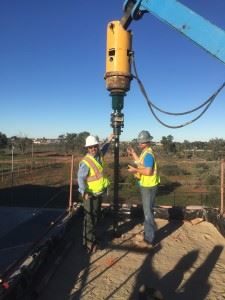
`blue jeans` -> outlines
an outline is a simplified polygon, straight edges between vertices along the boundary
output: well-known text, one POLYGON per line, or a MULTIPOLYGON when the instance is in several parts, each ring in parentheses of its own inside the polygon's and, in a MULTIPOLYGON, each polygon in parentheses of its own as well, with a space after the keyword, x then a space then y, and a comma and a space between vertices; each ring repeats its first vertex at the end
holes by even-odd
POLYGON ((157 186, 151 187, 144 187, 140 186, 140 189, 142 201, 144 216, 144 239, 151 243, 153 242, 155 235, 155 224, 154 219, 153 208, 155 203, 155 199, 157 190, 157 186))

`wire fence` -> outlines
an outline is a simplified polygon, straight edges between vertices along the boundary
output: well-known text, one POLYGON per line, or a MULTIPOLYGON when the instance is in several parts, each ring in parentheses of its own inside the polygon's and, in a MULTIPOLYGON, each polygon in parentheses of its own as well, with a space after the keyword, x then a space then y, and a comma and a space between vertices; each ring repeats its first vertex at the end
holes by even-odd
MULTIPOLYGON (((205 191, 206 192, 199 191, 193 192, 187 191, 191 189, 190 185, 184 186, 182 188, 187 190, 179 191, 173 190, 175 191, 166 190, 164 186, 159 185, 157 193, 156 201, 156 205, 169 206, 183 206, 183 207, 195 205, 196 206, 210 207, 219 208, 220 206, 221 196, 219 192, 205 191)), ((138 188, 133 186, 129 184, 120 183, 119 196, 119 204, 141 204, 141 198, 140 193, 138 188)), ((113 203, 113 190, 110 190, 107 198, 103 200, 108 203, 113 203)), ((205 186, 206 190, 208 188, 212 188, 212 186, 205 186)), ((218 190, 219 186, 214 186, 215 189, 218 190)))
MULTIPOLYGON (((45 158, 17 160, 13 161, 13 168, 11 162, 0 162, 0 206, 11 206, 44 207, 67 208, 70 189, 71 157, 52 158, 46 157, 45 158)), ((195 192, 197 184, 193 184, 188 181, 182 183, 182 189, 177 183, 176 177, 168 186, 161 184, 158 189, 157 200, 157 205, 172 205, 176 206, 199 205, 210 207, 220 207, 221 194, 219 185, 205 185, 201 184, 201 188, 195 192)), ((123 181, 119 183, 119 203, 136 204, 141 203, 138 185, 133 182, 129 183, 123 181)), ((79 157, 75 158, 75 162, 72 195, 72 201, 77 202, 81 201, 76 183, 76 173, 78 166, 79 157)), ((113 203, 113 184, 112 182, 107 198, 103 200, 108 203, 113 203)))
POLYGON ((67 208, 68 202, 69 181, 70 163, 70 158, 66 158, 61 161, 56 159, 40 159, 35 161, 29 160, 22 160, 14 161, 13 169, 9 163, 0 164, 0 176, 0 206, 12 206, 43 207, 67 208))

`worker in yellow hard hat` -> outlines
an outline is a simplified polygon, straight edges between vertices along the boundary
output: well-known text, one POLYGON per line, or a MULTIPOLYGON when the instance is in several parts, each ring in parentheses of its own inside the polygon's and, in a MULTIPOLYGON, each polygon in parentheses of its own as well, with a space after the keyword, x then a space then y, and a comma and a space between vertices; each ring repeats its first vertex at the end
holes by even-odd
POLYGON ((108 138, 107 142, 100 148, 98 139, 94 136, 90 135, 86 138, 85 147, 87 149, 87 153, 80 162, 77 177, 78 175, 78 189, 81 194, 83 200, 84 212, 83 237, 83 245, 89 252, 93 252, 98 247, 98 242, 96 232, 96 226, 99 220, 101 213, 101 207, 102 197, 105 192, 110 184, 108 178, 103 175, 104 165, 103 158, 108 149, 111 142, 114 136, 112 133, 108 138))
POLYGON ((138 242, 140 246, 150 246, 153 244, 155 235, 155 225, 153 212, 153 208, 155 200, 156 195, 157 187, 160 181, 158 173, 156 160, 152 150, 150 144, 152 138, 149 132, 144 130, 139 133, 137 141, 142 152, 140 156, 137 155, 133 148, 128 148, 127 150, 128 154, 132 157, 136 165, 137 166, 128 166, 128 171, 133 174, 137 178, 139 183, 142 201, 144 216, 144 234, 142 238, 138 242))

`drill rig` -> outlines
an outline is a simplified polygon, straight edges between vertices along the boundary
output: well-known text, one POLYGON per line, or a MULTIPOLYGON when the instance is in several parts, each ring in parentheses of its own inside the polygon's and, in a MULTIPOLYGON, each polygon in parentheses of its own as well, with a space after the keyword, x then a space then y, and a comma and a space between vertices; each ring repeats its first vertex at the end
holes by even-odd
MULTIPOLYGON (((113 206, 116 217, 119 206, 118 194, 119 166, 119 137, 124 126, 124 116, 122 112, 124 104, 124 98, 127 92, 130 88, 130 83, 132 79, 131 69, 132 49, 132 35, 131 31, 127 30, 132 21, 141 19, 146 12, 151 14, 172 27, 190 39, 209 53, 224 63, 225 63, 225 31, 216 26, 176 0, 125 0, 123 7, 124 13, 120 21, 119 20, 108 22, 107 29, 106 64, 106 74, 105 72, 106 87, 112 98, 112 105, 111 124, 115 136, 114 147, 114 187, 113 206)), ((115 221, 115 230, 117 227, 117 221, 115 221)))
POLYGON ((111 114, 111 125, 113 129, 114 137, 114 194, 113 198, 114 224, 114 231, 117 231, 117 217, 119 206, 118 194, 119 174, 119 139, 122 129, 124 126, 124 115, 122 111, 124 104, 124 97, 126 96, 126 92, 130 90, 130 82, 132 78, 131 71, 131 32, 125 30, 119 21, 113 21, 108 24, 107 31, 107 47, 106 72, 105 77, 107 90, 110 91, 110 95, 112 98, 112 108, 113 112, 111 114))

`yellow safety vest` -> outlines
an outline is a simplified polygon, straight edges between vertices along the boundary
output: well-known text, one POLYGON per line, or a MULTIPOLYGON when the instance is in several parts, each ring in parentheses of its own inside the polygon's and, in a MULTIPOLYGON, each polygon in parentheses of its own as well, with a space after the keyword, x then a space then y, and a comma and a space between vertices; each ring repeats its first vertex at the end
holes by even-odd
MULTIPOLYGON (((104 177, 103 174, 103 166, 92 156, 88 154, 83 158, 82 162, 86 164, 89 168, 89 174, 87 178, 87 182, 86 192, 89 192, 94 194, 103 192, 109 185, 110 183, 108 179, 109 178, 104 177)), ((100 159, 102 164, 103 164, 103 161, 102 156, 100 159)))
POLYGON ((148 148, 144 150, 141 154, 139 158, 138 166, 140 167, 144 167, 144 159, 145 157, 148 153, 152 155, 154 159, 153 172, 153 174, 148 176, 138 173, 139 177, 139 180, 140 186, 147 187, 152 187, 158 185, 160 182, 160 178, 158 174, 157 173, 157 164, 152 150, 149 146, 148 148))

